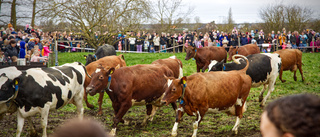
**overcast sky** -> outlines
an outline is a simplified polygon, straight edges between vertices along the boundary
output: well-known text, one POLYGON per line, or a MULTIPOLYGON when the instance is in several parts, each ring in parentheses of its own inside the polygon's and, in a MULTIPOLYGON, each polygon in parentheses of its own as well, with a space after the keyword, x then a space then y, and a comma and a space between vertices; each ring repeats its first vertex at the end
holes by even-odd
MULTIPOLYGON (((199 16, 202 23, 206 23, 210 22, 214 20, 217 23, 221 23, 228 15, 229 8, 231 7, 232 11, 233 20, 237 23, 242 23, 246 22, 250 23, 261 22, 261 20, 258 14, 261 8, 269 4, 272 4, 276 2, 275 0, 183 0, 183 3, 186 5, 194 6, 194 12, 193 16, 199 16)), ((287 5, 291 4, 295 4, 310 8, 312 8, 314 12, 314 14, 319 20, 320 16, 320 0, 276 0, 279 1, 277 2, 282 1, 283 4, 287 5)), ((194 20, 192 17, 192 21, 194 20)))

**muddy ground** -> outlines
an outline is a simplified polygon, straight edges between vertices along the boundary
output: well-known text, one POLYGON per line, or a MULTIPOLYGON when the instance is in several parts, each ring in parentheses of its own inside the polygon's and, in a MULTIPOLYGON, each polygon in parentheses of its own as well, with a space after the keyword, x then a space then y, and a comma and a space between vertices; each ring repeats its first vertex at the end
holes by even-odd
MULTIPOLYGON (((199 127, 197 135, 201 137, 208 136, 224 137, 233 136, 237 136, 241 137, 243 136, 260 137, 259 124, 262 111, 258 102, 249 100, 247 104, 248 107, 240 124, 238 135, 233 135, 231 131, 236 119, 234 116, 229 116, 226 114, 206 114, 199 127)), ((170 105, 169 106, 165 106, 158 110, 153 121, 148 123, 145 127, 140 126, 141 123, 145 115, 146 110, 144 106, 132 107, 125 116, 125 119, 130 119, 131 121, 130 125, 119 124, 117 132, 117 136, 162 136, 160 137, 170 136, 175 119, 175 115, 170 105)), ((65 120, 77 117, 75 109, 69 110, 50 111, 47 130, 48 135, 54 132, 55 128, 64 123, 65 120)), ((86 117, 90 117, 98 121, 102 122, 107 133, 111 129, 113 114, 113 110, 111 107, 103 108, 103 115, 99 116, 96 115, 97 111, 86 108, 84 113, 86 117)), ((16 130, 16 114, 5 116, 0 122, 1 129, 0 134, 1 137, 14 137, 16 130)), ((193 132, 193 128, 192 125, 196 118, 197 117, 192 117, 185 114, 178 127, 178 136, 191 136, 193 132)), ((42 130, 40 124, 40 115, 38 114, 32 118, 39 136, 41 136, 42 130)), ((26 122, 25 123, 22 134, 22 136, 30 136, 28 130, 30 125, 26 122)))

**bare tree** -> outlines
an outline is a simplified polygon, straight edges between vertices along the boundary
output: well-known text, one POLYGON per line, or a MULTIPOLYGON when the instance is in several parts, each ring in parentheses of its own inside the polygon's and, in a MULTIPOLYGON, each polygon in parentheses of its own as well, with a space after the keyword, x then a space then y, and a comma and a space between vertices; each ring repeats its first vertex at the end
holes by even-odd
POLYGON ((201 27, 202 24, 199 16, 195 16, 197 17, 194 17, 195 24, 193 28, 193 30, 195 30, 201 27))
POLYGON ((261 18, 264 22, 263 26, 265 31, 267 32, 271 32, 271 30, 281 30, 282 28, 286 28, 289 30, 296 30, 301 31, 310 20, 312 15, 312 10, 307 8, 296 5, 284 5, 280 3, 280 4, 269 5, 266 7, 261 9, 259 13, 261 18))
POLYGON ((156 2, 152 3, 151 10, 153 13, 152 23, 155 24, 160 24, 160 30, 158 31, 165 32, 163 31, 167 32, 170 31, 173 26, 177 27, 181 27, 181 23, 182 23, 184 19, 189 18, 194 9, 193 7, 187 6, 182 3, 182 0, 157 0, 156 2))

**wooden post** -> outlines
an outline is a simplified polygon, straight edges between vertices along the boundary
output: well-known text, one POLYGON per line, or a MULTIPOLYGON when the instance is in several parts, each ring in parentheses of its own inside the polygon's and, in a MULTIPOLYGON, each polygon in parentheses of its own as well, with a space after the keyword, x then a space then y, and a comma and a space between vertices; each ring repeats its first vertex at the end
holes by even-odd
POLYGON ((312 49, 312 53, 314 53, 315 42, 313 41, 315 40, 313 35, 312 40, 313 45, 312 49))
POLYGON ((54 49, 55 55, 55 66, 56 66, 60 65, 58 63, 58 47, 57 40, 55 40, 55 51, 54 49))
POLYGON ((125 37, 125 42, 124 47, 126 53, 127 50, 127 39, 125 37))
POLYGON ((175 53, 175 51, 176 41, 174 39, 172 43, 173 45, 173 53, 175 53))
MULTIPOLYGON (((54 66, 54 54, 53 53, 49 53, 50 58, 49 56, 50 66, 54 66)), ((54 51, 54 45, 52 42, 50 45, 50 50, 53 51, 54 51)))
POLYGON ((185 52, 185 48, 184 44, 185 46, 185 41, 183 39, 183 46, 182 44, 183 47, 182 52, 185 52))
POLYGON ((276 51, 278 51, 278 38, 276 41, 276 45, 275 43, 276 47, 276 51))
POLYGON ((238 46, 240 47, 241 46, 240 43, 240 37, 238 35, 238 46))

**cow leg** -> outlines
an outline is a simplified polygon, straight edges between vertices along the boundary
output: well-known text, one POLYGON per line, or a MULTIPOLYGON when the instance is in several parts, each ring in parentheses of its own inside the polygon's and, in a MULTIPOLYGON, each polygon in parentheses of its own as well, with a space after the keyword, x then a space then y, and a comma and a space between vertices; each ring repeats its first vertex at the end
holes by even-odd
POLYGON ((101 115, 102 113, 102 107, 101 107, 103 102, 104 92, 105 91, 99 93, 98 105, 99 105, 98 115, 101 115))
POLYGON ((202 72, 206 72, 205 71, 208 67, 209 63, 210 64, 207 60, 206 62, 203 68, 202 67, 202 72))
POLYGON ((197 65, 197 72, 200 72, 200 66, 197 65))
POLYGON ((47 128, 48 116, 50 108, 50 106, 46 104, 42 110, 41 111, 41 126, 43 130, 42 137, 47 137, 46 126, 47 128))
POLYGON ((286 80, 283 80, 282 77, 283 69, 281 67, 279 74, 279 79, 280 79, 282 83, 286 82, 286 80))
POLYGON ((123 117, 132 105, 132 102, 130 101, 125 101, 120 105, 120 109, 118 109, 118 111, 115 116, 113 120, 114 123, 113 123, 111 132, 109 133, 113 136, 115 136, 118 123, 120 122, 124 122, 123 118, 122 120, 123 117))
POLYGON ((260 93, 259 97, 259 101, 260 103, 263 99, 263 96, 265 89, 266 91, 267 85, 268 84, 264 84, 263 87, 262 91, 260 93))
POLYGON ((298 68, 302 78, 302 82, 303 81, 306 79, 303 77, 303 73, 302 66, 301 64, 298 64, 298 68))
POLYGON ((178 125, 180 121, 182 116, 183 116, 184 112, 184 110, 182 106, 178 106, 180 107, 177 109, 176 117, 176 121, 172 130, 171 136, 172 135, 173 136, 177 136, 177 131, 178 125))
POLYGON ((193 124, 193 130, 194 128, 192 137, 196 137, 197 132, 198 128, 199 125, 204 115, 205 114, 200 114, 200 113, 198 110, 196 115, 197 117, 197 118, 195 122, 193 124))
POLYGON ((269 84, 268 92, 266 96, 264 98, 260 105, 262 107, 264 107, 267 99, 268 99, 271 93, 272 93, 274 89, 275 79, 274 81, 270 81, 269 84))
POLYGON ((28 117, 27 119, 29 124, 30 124, 31 129, 30 134, 30 136, 34 137, 37 136, 37 135, 34 124, 33 123, 31 119, 31 117, 28 117))
POLYGON ((235 134, 239 133, 238 132, 238 128, 241 120, 239 117, 239 116, 237 116, 236 122, 232 130, 234 133, 235 134))
POLYGON ((93 109, 95 107, 93 105, 89 103, 87 97, 88 93, 85 92, 84 95, 84 99, 86 104, 88 108, 93 109))
POLYGON ((25 117, 24 119, 19 111, 17 114, 17 130, 16 137, 20 137, 20 135, 22 131, 24 125, 25 117))
POLYGON ((78 95, 74 96, 73 100, 73 104, 77 107, 77 111, 79 119, 81 119, 82 121, 84 112, 83 104, 82 100, 83 100, 82 96, 84 95, 80 94, 84 92, 80 92, 78 95))
POLYGON ((294 81, 297 81, 296 72, 295 70, 294 73, 294 81))
POLYGON ((146 126, 148 120, 152 121, 155 114, 158 108, 158 107, 148 104, 147 106, 146 104, 147 112, 146 117, 144 119, 141 125, 144 126, 146 126))
POLYGON ((175 112, 177 110, 177 106, 176 103, 171 103, 171 105, 175 112))

